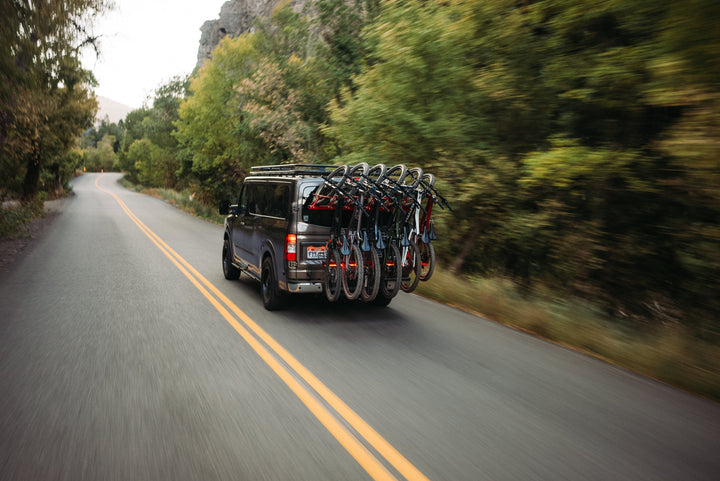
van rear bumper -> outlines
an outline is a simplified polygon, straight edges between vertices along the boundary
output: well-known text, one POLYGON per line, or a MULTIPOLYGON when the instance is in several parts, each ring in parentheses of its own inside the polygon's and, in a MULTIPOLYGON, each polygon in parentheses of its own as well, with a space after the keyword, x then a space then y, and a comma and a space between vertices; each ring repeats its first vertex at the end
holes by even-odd
POLYGON ((320 282, 287 282, 287 290, 292 293, 319 293, 323 292, 323 284, 320 282))

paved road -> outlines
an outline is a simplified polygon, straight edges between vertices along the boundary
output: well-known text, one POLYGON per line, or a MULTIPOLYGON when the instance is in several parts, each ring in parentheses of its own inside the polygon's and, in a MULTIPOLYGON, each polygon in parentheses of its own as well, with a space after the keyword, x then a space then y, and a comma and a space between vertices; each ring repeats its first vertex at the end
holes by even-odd
POLYGON ((115 174, 86 175, 74 181, 76 195, 68 199, 56 219, 21 257, 0 273, 0 480, 354 480, 379 479, 490 480, 720 480, 720 409, 719 405, 422 298, 401 293, 387 309, 327 304, 311 298, 297 301, 285 312, 269 313, 263 309, 257 285, 247 280, 225 282, 220 269, 221 227, 188 216, 163 202, 122 189, 115 174))

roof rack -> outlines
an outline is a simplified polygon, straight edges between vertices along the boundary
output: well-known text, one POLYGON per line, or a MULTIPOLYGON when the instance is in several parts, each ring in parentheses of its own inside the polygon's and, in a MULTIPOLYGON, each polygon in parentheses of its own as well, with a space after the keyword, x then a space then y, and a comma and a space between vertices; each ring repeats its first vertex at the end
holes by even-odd
POLYGON ((320 175, 331 172, 339 166, 333 165, 307 164, 282 164, 278 165, 252 166, 249 175, 254 176, 268 175, 273 176, 279 176, 320 175))

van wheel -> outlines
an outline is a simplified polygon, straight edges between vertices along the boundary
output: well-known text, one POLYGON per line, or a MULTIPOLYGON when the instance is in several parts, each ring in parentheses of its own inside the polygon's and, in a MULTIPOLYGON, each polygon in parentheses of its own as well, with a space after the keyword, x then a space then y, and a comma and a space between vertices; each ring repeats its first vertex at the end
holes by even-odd
POLYGON ((230 256, 230 246, 229 239, 225 238, 224 240, 222 254, 222 266, 224 277, 228 280, 237 280, 242 272, 233 265, 230 256))
POLYGON ((261 286, 263 302, 266 309, 271 311, 283 308, 287 303, 287 295, 281 292, 278 286, 276 277, 274 271, 273 263, 271 257, 266 257, 263 261, 261 275, 261 286))

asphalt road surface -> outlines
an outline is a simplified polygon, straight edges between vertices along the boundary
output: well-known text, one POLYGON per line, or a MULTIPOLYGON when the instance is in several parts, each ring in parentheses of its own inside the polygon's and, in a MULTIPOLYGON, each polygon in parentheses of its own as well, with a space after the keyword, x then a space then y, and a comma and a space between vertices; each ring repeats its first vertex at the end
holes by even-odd
POLYGON ((285 311, 270 313, 263 309, 258 285, 243 276, 237 283, 223 279, 220 262, 222 228, 184 213, 162 201, 128 191, 117 184, 118 174, 86 175, 74 181, 74 194, 38 239, 0 273, 0 480, 366 480, 370 479, 491 480, 720 480, 720 405, 423 298, 402 293, 385 309, 353 304, 329 304, 317 298, 298 299, 285 311))

